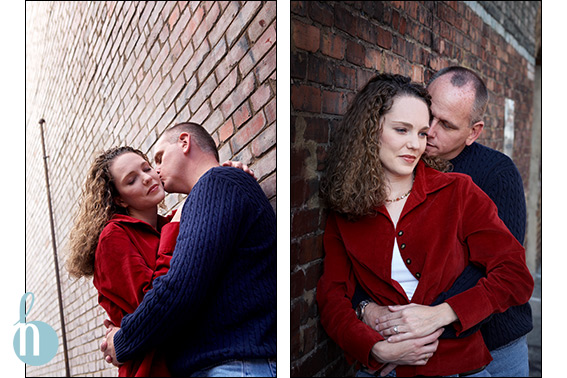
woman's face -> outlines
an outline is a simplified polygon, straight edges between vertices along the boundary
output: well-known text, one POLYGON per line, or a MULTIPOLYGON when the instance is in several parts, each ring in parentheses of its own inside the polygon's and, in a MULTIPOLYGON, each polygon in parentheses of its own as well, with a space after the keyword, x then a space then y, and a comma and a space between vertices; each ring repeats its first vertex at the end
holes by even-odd
POLYGON ((160 203, 165 198, 165 193, 161 182, 157 173, 144 158, 137 154, 132 152, 127 152, 115 158, 112 162, 109 168, 119 195, 115 200, 117 204, 128 209, 143 210, 151 209, 160 203))
POLYGON ((427 142, 427 134, 429 127, 429 113, 427 105, 424 100, 409 96, 395 97, 392 107, 389 112, 382 117, 383 126, 380 141, 380 160, 384 168, 386 176, 389 179, 411 175, 421 156, 425 150, 427 142))

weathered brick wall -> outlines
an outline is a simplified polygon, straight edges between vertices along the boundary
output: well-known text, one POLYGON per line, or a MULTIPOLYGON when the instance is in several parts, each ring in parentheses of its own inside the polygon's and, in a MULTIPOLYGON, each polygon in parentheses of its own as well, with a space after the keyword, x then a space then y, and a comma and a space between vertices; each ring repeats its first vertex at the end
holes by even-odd
MULTIPOLYGON (((64 269, 69 232, 87 169, 96 153, 112 146, 130 145, 152 155, 152 147, 166 127, 182 121, 193 121, 203 124, 218 144, 222 161, 229 159, 243 161, 254 170, 260 184, 275 208, 276 202, 276 2, 247 1, 235 2, 26 2, 26 290, 34 292, 36 299, 28 320, 41 320, 53 326, 61 337, 40 135, 39 118, 45 118, 45 138, 61 278, 71 374, 75 376, 101 376, 116 375, 118 370, 102 361, 98 348, 105 330, 102 324, 105 317, 91 280, 71 280, 64 269)), ((26 374, 34 376, 60 376, 65 374, 63 350, 61 345, 57 355, 48 365, 26 368, 26 374)), ((169 195, 165 200, 169 209, 179 202, 179 195, 169 195)))
MULTIPOLYGON (((320 323, 315 296, 317 283, 322 271, 323 256, 322 237, 327 214, 319 199, 319 181, 324 171, 330 131, 339 122, 356 92, 377 72, 401 73, 419 82, 427 82, 433 73, 446 66, 460 64, 477 71, 487 83, 490 99, 483 133, 479 142, 501 151, 504 145, 505 103, 508 98, 515 103, 513 158, 521 173, 526 191, 528 187, 534 77, 533 37, 536 11, 541 2, 511 3, 504 8, 494 7, 504 13, 519 8, 517 13, 529 17, 516 27, 532 31, 515 38, 515 32, 492 17, 476 2, 423 2, 405 1, 363 2, 319 2, 293 1, 291 7, 291 271, 291 376, 339 376, 352 373, 344 360, 343 353, 327 336, 320 323)), ((513 24, 515 18, 509 17, 506 22, 513 24)))

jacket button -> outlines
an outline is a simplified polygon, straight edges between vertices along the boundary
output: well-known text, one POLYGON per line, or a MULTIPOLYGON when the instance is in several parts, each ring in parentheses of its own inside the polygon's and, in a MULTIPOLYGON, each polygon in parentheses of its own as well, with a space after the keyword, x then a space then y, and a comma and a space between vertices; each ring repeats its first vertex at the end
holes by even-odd
POLYGON ((417 274, 416 272, 416 278, 418 278, 418 280, 421 276, 422 275, 418 272, 417 274))
POLYGON ((399 231, 398 234, 398 236, 401 236, 405 233, 403 231, 399 231))
POLYGON ((406 245, 405 243, 402 243, 400 247, 401 249, 405 249, 406 245))
POLYGON ((411 260, 409 257, 406 261, 406 262, 408 265, 411 264, 411 260))

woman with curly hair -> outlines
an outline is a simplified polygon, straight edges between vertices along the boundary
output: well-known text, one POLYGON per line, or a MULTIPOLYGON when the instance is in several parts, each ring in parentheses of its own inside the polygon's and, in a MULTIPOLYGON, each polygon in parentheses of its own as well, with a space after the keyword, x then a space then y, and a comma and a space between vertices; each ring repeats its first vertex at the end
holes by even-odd
MULTIPOLYGON (((68 272, 75 277, 93 277, 93 283, 99 294, 99 303, 106 311, 112 323, 119 326, 124 315, 134 312, 151 286, 153 279, 167 272, 179 229, 179 216, 181 211, 167 217, 158 216, 158 206, 166 195, 158 174, 152 167, 145 154, 130 147, 116 147, 108 150, 97 157, 90 167, 83 191, 78 215, 70 235, 70 254, 67 264, 68 272)), ((141 359, 129 361, 119 368, 119 376, 170 376, 164 358, 153 350, 141 359)))
POLYGON ((321 192, 330 210, 324 236, 325 257, 323 274, 317 286, 317 298, 323 326, 329 335, 344 351, 349 361, 357 361, 364 366, 357 376, 387 375, 410 376, 460 375, 483 376, 483 369, 492 359, 479 331, 457 338, 439 339, 445 327, 452 326, 458 337, 492 314, 526 302, 533 291, 533 280, 525 262, 525 251, 498 216, 496 206, 465 174, 439 172, 437 162, 424 157, 430 120, 430 98, 425 88, 400 75, 380 74, 369 81, 354 99, 342 121, 332 134, 327 173, 321 184, 321 192), (379 333, 362 322, 362 313, 353 309, 351 301, 357 284, 380 306, 405 305, 403 315, 389 321, 379 333), (469 263, 482 267, 487 273, 475 286, 436 305, 431 305, 439 295, 448 290, 469 263))
MULTIPOLYGON (((99 303, 106 311, 112 323, 119 327, 124 315, 133 313, 142 301, 146 292, 152 288, 154 278, 167 273, 179 230, 181 208, 166 217, 158 215, 158 206, 166 196, 159 175, 152 167, 146 155, 137 149, 125 146, 112 148, 99 155, 90 167, 84 187, 78 215, 70 235, 70 254, 66 268, 73 277, 93 277, 93 283, 99 294, 99 303)), ((119 376, 170 376, 163 356, 154 350, 139 359, 129 361, 119 367, 119 376)), ((222 164, 241 169, 254 176, 247 166, 237 162, 228 161, 222 164)))

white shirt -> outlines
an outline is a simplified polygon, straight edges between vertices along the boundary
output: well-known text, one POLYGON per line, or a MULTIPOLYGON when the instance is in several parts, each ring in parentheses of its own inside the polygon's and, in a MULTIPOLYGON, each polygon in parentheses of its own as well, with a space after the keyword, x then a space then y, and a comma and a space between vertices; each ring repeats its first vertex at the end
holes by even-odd
POLYGON ((401 285, 410 301, 416 289, 419 282, 408 269, 403 260, 401 256, 399 248, 397 243, 397 239, 395 239, 391 267, 391 278, 396 281, 401 285))

